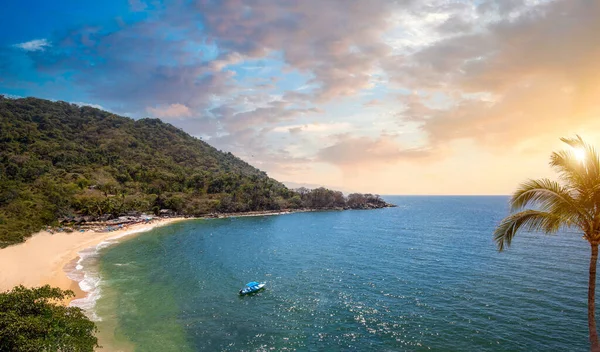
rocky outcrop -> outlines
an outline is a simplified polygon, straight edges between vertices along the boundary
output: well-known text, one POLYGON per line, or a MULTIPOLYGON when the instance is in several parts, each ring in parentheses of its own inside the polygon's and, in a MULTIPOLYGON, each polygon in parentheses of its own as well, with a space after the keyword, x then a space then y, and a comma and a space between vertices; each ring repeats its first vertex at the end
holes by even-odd
POLYGON ((397 205, 392 204, 385 202, 381 203, 370 203, 354 204, 345 208, 346 209, 364 210, 375 209, 385 208, 392 207, 397 207, 397 205))

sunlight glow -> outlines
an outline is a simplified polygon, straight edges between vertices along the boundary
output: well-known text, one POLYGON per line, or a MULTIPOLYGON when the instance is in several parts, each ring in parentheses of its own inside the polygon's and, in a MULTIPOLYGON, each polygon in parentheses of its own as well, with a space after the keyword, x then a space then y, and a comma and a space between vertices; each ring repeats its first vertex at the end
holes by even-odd
POLYGON ((585 150, 584 150, 580 148, 576 148, 575 150, 574 148, 574 153, 575 157, 579 162, 583 162, 585 159, 585 150))

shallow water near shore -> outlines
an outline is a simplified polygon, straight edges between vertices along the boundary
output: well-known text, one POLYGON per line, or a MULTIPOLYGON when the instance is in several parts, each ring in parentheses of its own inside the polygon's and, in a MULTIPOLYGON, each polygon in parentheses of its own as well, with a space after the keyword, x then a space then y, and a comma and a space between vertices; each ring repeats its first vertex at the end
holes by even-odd
POLYGON ((507 197, 384 197, 399 207, 365 211, 343 211, 300 213, 287 215, 186 221, 155 229, 145 234, 101 250, 92 267, 99 271, 101 293, 94 309, 103 338, 111 339, 111 346, 138 351, 237 351, 241 350, 364 351, 431 350, 480 351, 551 350, 587 350, 587 277, 589 250, 587 244, 576 233, 563 233, 553 237, 527 233, 519 234, 509 251, 498 253, 492 240, 493 228, 507 212, 507 197), (237 292, 247 281, 266 281, 268 289, 256 295, 240 297, 237 292))

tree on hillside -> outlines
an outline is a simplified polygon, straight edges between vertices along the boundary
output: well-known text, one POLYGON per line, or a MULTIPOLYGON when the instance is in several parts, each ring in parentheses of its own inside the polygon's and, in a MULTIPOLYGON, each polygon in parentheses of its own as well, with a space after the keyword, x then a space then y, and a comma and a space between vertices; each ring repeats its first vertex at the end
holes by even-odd
POLYGON ((596 271, 598 255, 598 247, 600 243, 600 158, 595 148, 584 142, 578 135, 576 138, 563 138, 562 141, 571 147, 570 149, 552 153, 550 165, 559 173, 560 178, 559 182, 546 179, 530 180, 522 184, 512 196, 510 203, 512 214, 504 219, 495 230, 494 237, 500 252, 509 246, 516 233, 521 229, 532 231, 542 231, 548 234, 556 233, 560 228, 572 228, 577 229, 583 234, 583 238, 589 242, 591 250, 591 255, 589 267, 588 308, 588 322, 590 346, 592 351, 600 351, 595 318, 595 299, 596 271))
POLYGON ((72 291, 66 291, 46 285, 38 288, 29 289, 19 285, 8 292, 0 293, 0 351, 12 351, 29 352, 46 351, 79 352, 92 351, 98 346, 97 339, 94 335, 96 328, 95 324, 86 317, 80 308, 63 306, 60 302, 75 295, 72 291))

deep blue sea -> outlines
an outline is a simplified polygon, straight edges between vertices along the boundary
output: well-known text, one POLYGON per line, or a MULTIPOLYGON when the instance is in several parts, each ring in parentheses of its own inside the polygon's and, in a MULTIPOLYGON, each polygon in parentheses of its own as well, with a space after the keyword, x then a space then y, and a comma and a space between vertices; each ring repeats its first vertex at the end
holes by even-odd
POLYGON ((519 233, 509 250, 499 254, 492 239, 493 228, 508 212, 508 197, 425 197, 391 196, 383 198, 399 207, 374 210, 315 212, 285 215, 185 221, 154 230, 101 250, 97 266, 102 279, 96 308, 101 334, 110 346, 137 351, 563 351, 585 351, 587 347, 587 284, 589 247, 578 233, 561 233, 555 236, 531 233, 519 233), (240 297, 237 292, 247 281, 266 281, 267 289, 257 295, 240 297))

